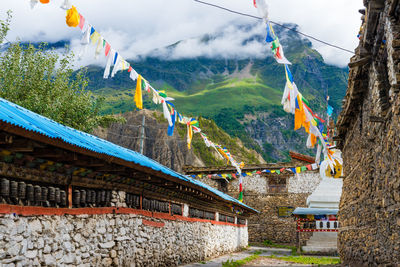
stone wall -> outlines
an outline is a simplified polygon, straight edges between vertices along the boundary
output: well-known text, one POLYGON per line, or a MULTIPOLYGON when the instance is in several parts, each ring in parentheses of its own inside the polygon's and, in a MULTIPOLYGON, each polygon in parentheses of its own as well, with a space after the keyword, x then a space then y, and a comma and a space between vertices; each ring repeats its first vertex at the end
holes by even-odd
POLYGON ((138 214, 118 214, 78 215, 50 216, 21 216, 11 214, 7 215, 0 215, 0 266, 59 266, 63 265, 78 266, 148 266, 175 266, 180 264, 203 260, 207 258, 238 250, 247 246, 248 242, 247 227, 190 220, 192 218, 171 220, 145 216, 138 214))
POLYGON ((364 30, 360 44, 350 64, 350 70, 349 85, 343 110, 338 122, 339 137, 342 139, 340 144, 343 150, 345 176, 339 216, 341 227, 339 234, 339 252, 344 264, 355 266, 394 266, 400 262, 400 139, 400 99, 398 95, 400 86, 399 66, 400 60, 400 37, 399 16, 400 4, 396 1, 372 1, 363 1, 367 8, 366 14, 363 25, 364 30))
POLYGON ((183 204, 183 216, 128 208, 125 202, 126 194, 122 191, 112 191, 111 207, 81 208, 50 208, 26 206, 15 206, 7 204, 0 204, 0 266, 140 266, 175 266, 186 263, 196 262, 242 249, 248 245, 248 226, 239 224, 239 218, 235 218, 235 223, 219 221, 217 212, 214 220, 199 219, 189 217, 189 208, 188 204, 183 204))
MULTIPOLYGON (((255 174, 251 176, 247 176, 243 178, 244 203, 260 211, 260 214, 251 216, 248 222, 249 242, 262 242, 268 240, 278 243, 296 244, 296 223, 292 217, 284 218, 278 217, 278 207, 282 206, 295 207, 306 207, 306 200, 318 185, 321 179, 317 171, 309 171, 298 174, 266 175, 261 175, 255 174), (283 193, 269 193, 268 180, 272 177, 286 180, 287 187, 287 191, 283 193)), ((229 182, 226 187, 226 193, 234 197, 238 197, 239 181, 236 179, 229 182)), ((198 179, 216 188, 221 188, 222 180, 217 181, 207 178, 198 179)), ((302 236, 304 241, 308 239, 309 234, 305 233, 302 236)))

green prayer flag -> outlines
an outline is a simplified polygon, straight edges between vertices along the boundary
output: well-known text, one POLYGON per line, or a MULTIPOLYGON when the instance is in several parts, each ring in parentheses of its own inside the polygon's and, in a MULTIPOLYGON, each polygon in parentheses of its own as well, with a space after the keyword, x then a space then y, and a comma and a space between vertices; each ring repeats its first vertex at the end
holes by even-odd
POLYGON ((243 192, 241 192, 240 191, 238 200, 242 202, 243 200, 243 192))

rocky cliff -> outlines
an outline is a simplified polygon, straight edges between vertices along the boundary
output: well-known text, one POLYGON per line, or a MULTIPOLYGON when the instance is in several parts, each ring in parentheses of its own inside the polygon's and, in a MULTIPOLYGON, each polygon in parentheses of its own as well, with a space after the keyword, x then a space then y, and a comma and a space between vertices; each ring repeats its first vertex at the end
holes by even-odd
MULTIPOLYGON (((148 157, 153 159, 168 167, 180 172, 185 165, 202 167, 208 165, 219 166, 228 164, 224 160, 220 159, 216 153, 211 149, 206 147, 202 139, 197 135, 194 136, 191 150, 188 149, 186 138, 186 126, 177 125, 173 136, 167 136, 167 123, 160 112, 147 110, 128 112, 122 115, 126 120, 126 124, 114 123, 108 128, 99 128, 94 131, 95 135, 112 142, 132 150, 140 152, 141 144, 143 140, 143 154, 148 157), (142 126, 144 116, 144 128, 142 126)), ((200 126, 209 136, 213 141, 227 147, 235 157, 236 161, 243 161, 247 164, 261 163, 265 163, 261 155, 254 151, 246 148, 239 139, 232 138, 226 133, 216 126, 214 122, 199 117, 200 126)))
POLYGON ((189 150, 187 146, 186 141, 177 134, 171 137, 167 135, 167 124, 164 122, 158 122, 154 111, 146 110, 142 110, 140 111, 130 112, 123 114, 127 121, 126 124, 122 124, 116 123, 112 124, 110 128, 99 128, 95 130, 94 134, 102 138, 132 150, 140 152, 141 142, 143 139, 143 154, 148 157, 153 159, 158 162, 177 171, 181 171, 182 166, 187 165, 204 166, 203 161, 195 155, 193 150, 189 150), (143 117, 145 117, 144 130, 144 138, 141 138, 143 129, 142 125, 143 117))

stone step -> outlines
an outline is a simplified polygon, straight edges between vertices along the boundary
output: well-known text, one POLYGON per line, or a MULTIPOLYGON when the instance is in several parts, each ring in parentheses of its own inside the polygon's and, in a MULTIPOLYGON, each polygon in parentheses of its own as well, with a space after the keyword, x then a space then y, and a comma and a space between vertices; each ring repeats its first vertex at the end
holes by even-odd
POLYGON ((308 240, 307 245, 317 246, 321 244, 324 246, 337 246, 337 242, 309 242, 308 240))
POLYGON ((301 249, 305 252, 335 252, 337 251, 337 247, 333 247, 327 246, 328 247, 317 246, 319 247, 313 246, 305 246, 301 249))

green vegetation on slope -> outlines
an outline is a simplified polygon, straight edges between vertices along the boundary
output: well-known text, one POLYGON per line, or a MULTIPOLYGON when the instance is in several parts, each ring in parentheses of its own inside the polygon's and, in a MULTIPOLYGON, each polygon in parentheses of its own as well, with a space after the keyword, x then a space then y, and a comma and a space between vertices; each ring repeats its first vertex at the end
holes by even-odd
MULTIPOLYGON (((270 161, 286 159, 288 154, 288 150, 293 149, 303 153, 310 153, 305 148, 305 141, 299 144, 300 134, 293 131, 293 127, 281 128, 281 134, 286 143, 291 143, 290 147, 280 151, 264 140, 262 144, 255 136, 249 135, 249 128, 253 127, 244 120, 245 114, 252 114, 255 120, 259 120, 258 115, 262 113, 272 114, 278 119, 289 118, 282 108, 280 102, 286 80, 283 66, 276 63, 272 57, 267 57, 263 59, 251 59, 195 58, 189 59, 165 60, 158 58, 147 57, 138 62, 131 62, 135 69, 150 81, 155 88, 166 91, 173 99, 178 111, 187 116, 202 117, 214 120, 216 124, 233 137, 237 137, 248 147, 255 150, 263 155, 264 159, 270 161)), ((335 109, 336 115, 340 111, 341 101, 345 93, 347 78, 347 70, 326 64, 320 54, 312 48, 311 42, 303 39, 290 31, 289 35, 290 45, 285 48, 285 54, 292 63, 291 70, 298 88, 309 101, 312 109, 319 114, 324 114, 326 109, 326 97, 327 91, 331 97, 331 104, 335 109)), ((105 97, 106 103, 100 111, 104 114, 112 114, 134 110, 133 96, 135 85, 126 74, 118 73, 114 79, 106 80, 101 79, 102 68, 97 67, 89 67, 90 87, 95 94, 105 97)), ((151 109, 157 109, 150 99, 145 97, 145 107, 151 109)))

